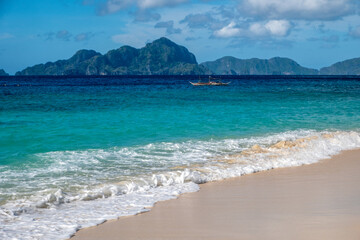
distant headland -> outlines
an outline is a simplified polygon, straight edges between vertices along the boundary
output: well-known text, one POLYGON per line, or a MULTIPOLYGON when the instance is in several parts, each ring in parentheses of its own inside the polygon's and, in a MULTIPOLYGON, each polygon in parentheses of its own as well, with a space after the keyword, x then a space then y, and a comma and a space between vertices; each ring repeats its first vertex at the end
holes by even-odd
POLYGON ((0 69, 0 76, 7 76, 10 74, 6 73, 3 69, 0 69))
MULTIPOLYGON (((293 60, 288 58, 277 57, 269 59, 260 59, 256 58, 248 59, 240 59, 228 56, 219 59, 198 64, 195 55, 188 51, 186 47, 179 45, 164 37, 147 44, 145 47, 139 49, 129 46, 123 46, 115 50, 111 50, 103 55, 93 50, 80 50, 67 60, 59 60, 55 62, 50 62, 29 67, 16 73, 17 76, 32 75, 51 75, 55 76, 68 75, 209 75, 213 74, 218 75, 323 75, 360 75, 360 58, 356 58, 336 63, 328 67, 321 68, 320 70, 303 67, 293 60)), ((0 68, 0 75, 8 75, 5 71, 0 68)))

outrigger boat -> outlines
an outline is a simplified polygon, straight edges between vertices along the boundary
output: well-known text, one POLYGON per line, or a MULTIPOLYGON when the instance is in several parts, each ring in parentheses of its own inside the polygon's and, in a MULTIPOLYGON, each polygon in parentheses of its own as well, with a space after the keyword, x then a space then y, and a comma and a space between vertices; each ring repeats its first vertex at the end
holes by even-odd
POLYGON ((209 81, 207 82, 201 82, 200 78, 199 76, 199 81, 194 83, 195 82, 189 82, 194 86, 223 86, 228 85, 232 82, 229 82, 225 83, 220 81, 222 80, 214 78, 210 76, 209 77, 209 81))

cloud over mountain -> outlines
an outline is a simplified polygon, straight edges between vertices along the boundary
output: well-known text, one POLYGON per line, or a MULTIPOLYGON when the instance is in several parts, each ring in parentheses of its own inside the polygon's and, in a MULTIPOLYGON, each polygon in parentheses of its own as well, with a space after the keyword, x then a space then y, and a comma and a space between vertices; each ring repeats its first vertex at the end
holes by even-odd
POLYGON ((242 27, 238 27, 235 22, 231 22, 231 23, 218 30, 214 31, 214 36, 217 37, 223 38, 242 37, 246 38, 263 37, 284 37, 289 33, 291 26, 290 22, 286 20, 272 20, 264 22, 258 22, 250 23, 246 28, 242 27))
POLYGON ((167 21, 165 22, 159 22, 153 27, 156 28, 165 28, 168 35, 173 34, 179 34, 181 33, 181 29, 177 28, 174 28, 174 21, 167 21))
POLYGON ((278 19, 293 19, 316 20, 332 20, 356 13, 356 9, 359 9, 359 1, 353 0, 279 0, 243 0, 239 2, 239 10, 245 15, 257 18, 278 19))

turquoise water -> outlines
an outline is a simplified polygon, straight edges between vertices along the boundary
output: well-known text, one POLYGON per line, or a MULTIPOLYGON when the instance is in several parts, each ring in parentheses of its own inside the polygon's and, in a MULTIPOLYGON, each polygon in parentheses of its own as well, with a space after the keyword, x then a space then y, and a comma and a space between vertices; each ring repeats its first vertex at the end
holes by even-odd
POLYGON ((109 79, 84 79, 73 79, 56 79, 56 84, 51 84, 51 78, 45 83, 51 86, 44 86, 41 79, 20 81, 21 87, 14 86, 17 80, 1 81, 7 83, 7 87, 1 87, 0 144, 1 164, 26 161, 26 157, 30 154, 52 151, 71 150, 94 148, 106 148, 114 146, 130 146, 165 141, 182 141, 191 139, 230 138, 253 136, 299 129, 339 129, 343 130, 359 128, 360 98, 360 81, 356 79, 314 79, 246 79, 232 80, 231 87, 211 88, 191 86, 185 79, 109 79))
MULTIPOLYGON (((258 77, 227 78, 232 84, 222 87, 198 87, 190 85, 186 77, 118 78, 114 77, 100 78, 0 78, 0 205, 5 217, 9 215, 14 223, 27 225, 27 219, 36 216, 46 216, 46 210, 70 207, 76 211, 81 211, 80 203, 107 197, 109 204, 115 196, 124 196, 134 192, 159 191, 153 201, 160 199, 168 190, 160 190, 159 186, 172 187, 180 183, 198 183, 236 175, 234 168, 223 176, 205 175, 200 180, 186 176, 174 183, 158 184, 158 176, 171 173, 175 167, 189 166, 190 172, 192 163, 204 166, 214 157, 235 155, 257 143, 266 148, 280 140, 294 140, 300 137, 319 136, 323 134, 341 134, 341 142, 330 146, 345 146, 335 150, 356 147, 360 126, 360 79, 355 77, 258 77), (135 185, 134 190, 128 183, 135 185)), ((29 239, 49 238, 44 235, 21 235, 10 222, 2 236, 29 239)), ((77 228, 98 223, 85 218, 59 231, 66 237, 77 228)), ((197 190, 192 185, 178 191, 197 190)), ((317 158, 332 153, 323 150, 317 158)), ((279 160, 283 167, 289 164, 279 160)), ((304 164, 299 159, 296 164, 304 164)), ((52 219, 53 223, 61 219, 52 219)))

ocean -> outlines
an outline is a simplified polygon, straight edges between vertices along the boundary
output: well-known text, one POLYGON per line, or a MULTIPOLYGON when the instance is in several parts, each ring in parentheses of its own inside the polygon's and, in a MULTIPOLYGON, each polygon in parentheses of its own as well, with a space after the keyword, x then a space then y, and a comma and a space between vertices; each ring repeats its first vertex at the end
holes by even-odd
POLYGON ((297 166, 314 163, 343 151, 360 147, 360 76, 222 76, 224 82, 232 81, 229 86, 192 86, 188 81, 197 81, 198 76, 148 77, 109 77, 0 77, 0 239, 66 239, 79 229, 101 223, 107 220, 148 211, 158 201, 175 198, 182 193, 199 191, 199 184, 281 167, 297 166))

